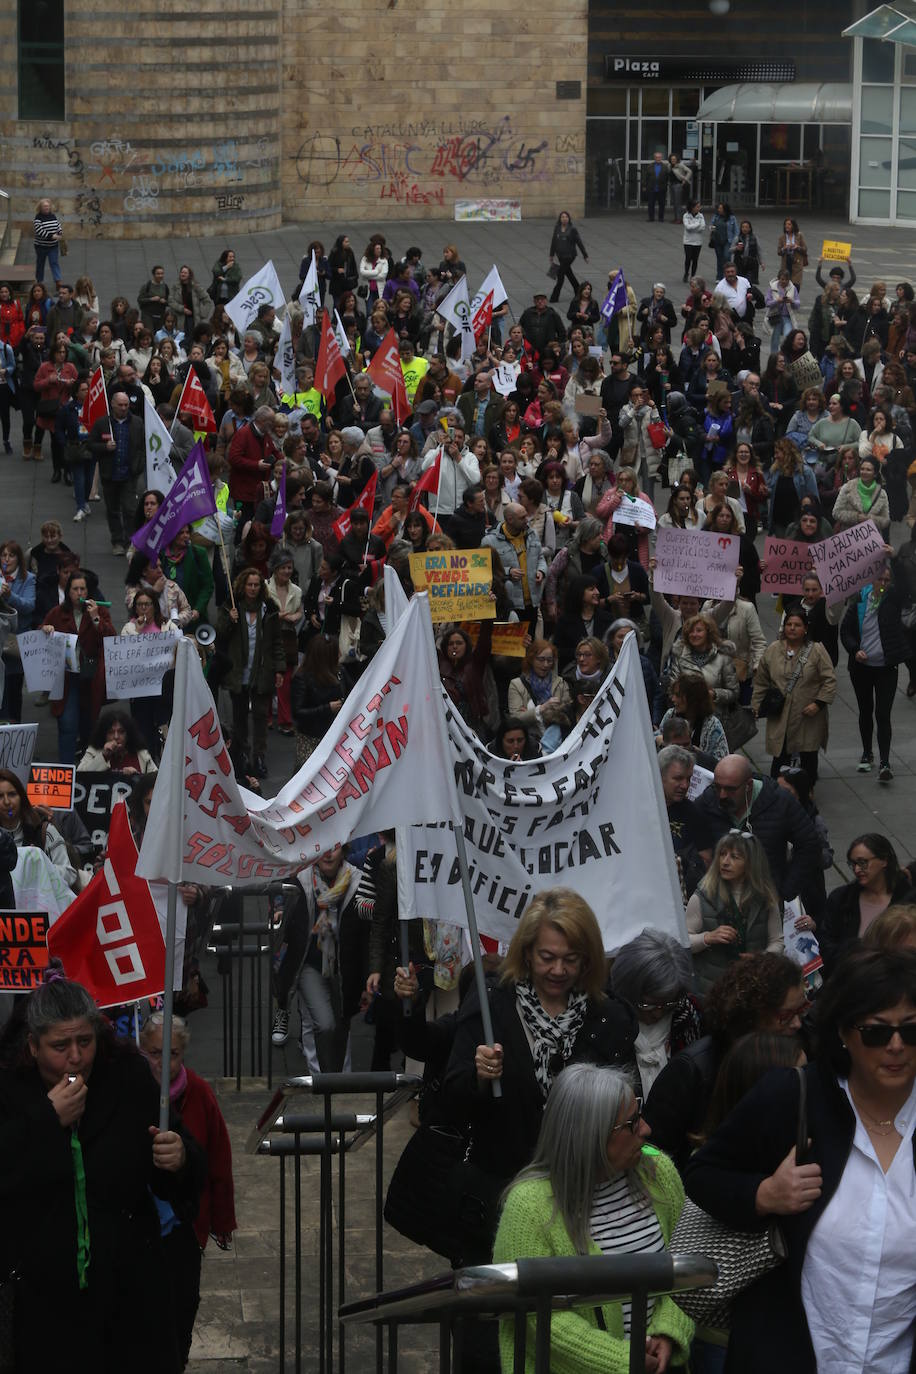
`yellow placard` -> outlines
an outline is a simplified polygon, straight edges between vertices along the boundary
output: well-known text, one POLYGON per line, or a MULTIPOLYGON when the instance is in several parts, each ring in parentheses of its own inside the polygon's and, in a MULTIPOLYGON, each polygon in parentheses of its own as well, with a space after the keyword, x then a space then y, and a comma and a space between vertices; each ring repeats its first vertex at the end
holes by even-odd
POLYGON ((851 257, 852 244, 838 241, 824 240, 822 246, 821 259, 827 261, 848 262, 851 257))
MULTIPOLYGON (((491 654, 496 655, 519 657, 524 658, 526 651, 525 640, 529 632, 527 622, 501 622, 495 621, 492 627, 491 638, 491 654)), ((461 623, 460 628, 468 634, 473 646, 476 646, 480 631, 480 622, 469 622, 461 623)))
POLYGON ((429 592, 431 616, 434 623, 451 621, 495 619, 497 603, 491 598, 492 580, 491 549, 478 548, 465 550, 438 550, 410 555, 410 571, 415 590, 429 592))

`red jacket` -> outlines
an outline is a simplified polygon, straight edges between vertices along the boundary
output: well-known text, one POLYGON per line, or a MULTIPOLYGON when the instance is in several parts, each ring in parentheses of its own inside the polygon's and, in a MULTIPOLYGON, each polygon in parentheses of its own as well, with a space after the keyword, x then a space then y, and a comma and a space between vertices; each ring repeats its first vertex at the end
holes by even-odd
MULTIPOLYGON (((84 659, 96 658, 96 667, 91 683, 91 701, 93 713, 96 717, 105 701, 105 671, 102 641, 104 637, 114 636, 116 631, 107 608, 99 607, 100 623, 98 627, 94 625, 89 615, 83 613, 78 632, 72 608, 65 603, 51 609, 41 623, 50 625, 59 633, 78 634, 78 648, 82 653, 84 659)), ((59 717, 63 712, 74 674, 67 672, 64 677, 64 692, 61 698, 50 703, 53 716, 59 717)))
POLYGON ((18 345, 25 333, 25 320, 19 301, 13 300, 8 303, 0 304, 0 338, 15 349, 18 345))
POLYGON ((273 463, 279 459, 280 455, 273 437, 265 434, 259 435, 251 422, 240 428, 233 437, 228 448, 228 461, 230 469, 229 482, 230 496, 233 501, 248 503, 260 501, 264 496, 264 484, 271 474, 259 468, 260 461, 264 460, 273 463))
POLYGON ((208 1084, 191 1069, 186 1069, 188 1084, 178 1104, 182 1123, 204 1150, 207 1163, 207 1174, 194 1226, 200 1248, 205 1249, 210 1232, 218 1236, 228 1235, 237 1229, 234 1205, 231 1147, 227 1128, 214 1094, 208 1084))

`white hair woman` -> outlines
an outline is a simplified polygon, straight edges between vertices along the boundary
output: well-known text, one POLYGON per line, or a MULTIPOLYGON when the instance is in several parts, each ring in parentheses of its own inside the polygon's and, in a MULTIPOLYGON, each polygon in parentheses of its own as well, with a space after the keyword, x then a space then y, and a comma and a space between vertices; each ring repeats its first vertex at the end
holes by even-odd
MULTIPOLYGON (((673 1162, 646 1144, 650 1131, 627 1075, 589 1062, 570 1065, 555 1083, 545 1108, 533 1161, 516 1176, 507 1193, 494 1248, 494 1263, 532 1257, 661 1252, 665 1249, 682 1208, 685 1194, 673 1162)), ((629 1367, 630 1304, 624 1301, 554 1313, 551 1329, 551 1368, 574 1374, 600 1374, 629 1367)), ((668 1296, 649 1301, 645 1367, 647 1374, 661 1374, 672 1365, 685 1365, 694 1325, 668 1296)), ((513 1369, 513 1321, 500 1322, 500 1346, 503 1371, 513 1369)), ((527 1374, 534 1370, 534 1316, 530 1316, 526 1360, 527 1374)))
POLYGON ((693 969, 689 951, 671 936, 648 927, 621 948, 614 959, 611 974, 611 987, 615 994, 634 1008, 640 1024, 635 1049, 643 1096, 647 1097, 656 1078, 672 1056, 700 1038, 702 1025, 697 1002, 691 995, 693 983, 693 969))

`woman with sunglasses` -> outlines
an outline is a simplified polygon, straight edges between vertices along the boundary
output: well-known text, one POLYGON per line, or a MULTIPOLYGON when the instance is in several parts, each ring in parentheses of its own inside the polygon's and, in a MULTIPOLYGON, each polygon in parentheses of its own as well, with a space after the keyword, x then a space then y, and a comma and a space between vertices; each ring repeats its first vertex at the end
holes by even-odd
POLYGON ((796 1155, 800 1094, 796 1070, 775 1069, 755 1086, 688 1163, 685 1180, 690 1198, 725 1226, 740 1231, 759 1231, 773 1220, 780 1225, 788 1258, 733 1300, 727 1367, 748 1374, 808 1374, 815 1369, 853 1374, 886 1374, 911 1368, 916 1300, 916 1270, 912 1262, 912 1238, 916 1220, 913 1137, 916 1120, 916 951, 857 950, 842 959, 817 1000, 815 1056, 802 1071, 807 1085, 806 1135, 810 1141, 802 1161, 796 1155))
MULTIPOLYGON (((547 1103, 533 1159, 515 1178, 503 1209, 492 1258, 497 1263, 532 1257, 661 1253, 665 1250, 683 1206, 683 1188, 673 1163, 647 1144, 651 1132, 641 1115, 642 1104, 624 1073, 591 1063, 572 1065, 559 1079, 547 1103)), ((553 1314, 550 1335, 550 1369, 575 1374, 599 1374, 628 1368, 631 1303, 614 1301, 553 1314)), ((649 1300, 644 1370, 651 1374, 686 1365, 694 1324, 667 1295, 649 1300)), ((500 1322, 500 1351, 503 1370, 514 1369, 514 1321, 510 1316, 500 1322)), ((528 1316, 526 1374, 535 1370, 535 1314, 528 1316)))
POLYGON ((817 931, 821 954, 828 971, 842 953, 860 941, 876 918, 892 904, 916 901, 909 873, 900 867, 894 848, 884 834, 866 833, 853 840, 847 852, 847 862, 853 876, 850 882, 834 889, 829 895, 817 931))
POLYGON ((744 955, 765 950, 776 953, 783 951, 782 905, 773 883, 765 853, 759 841, 748 831, 731 830, 719 839, 709 869, 688 902, 685 915, 698 993, 704 995, 723 972, 744 955))

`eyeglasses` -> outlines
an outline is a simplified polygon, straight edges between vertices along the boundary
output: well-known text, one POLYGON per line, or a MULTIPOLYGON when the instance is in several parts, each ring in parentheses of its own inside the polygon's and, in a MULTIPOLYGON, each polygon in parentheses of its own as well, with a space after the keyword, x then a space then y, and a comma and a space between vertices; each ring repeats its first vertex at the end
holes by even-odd
POLYGON ((551 663, 554 661, 554 657, 552 653, 541 653, 543 654, 536 655, 534 659, 535 662, 544 663, 544 662, 551 663))
POLYGON ((572 953, 563 955, 555 954, 545 950, 534 950, 534 960, 543 968, 549 968, 559 964, 566 971, 577 971, 583 961, 583 955, 572 953))
POLYGON ((849 859, 850 865, 853 871, 866 870, 875 859, 875 856, 869 856, 864 858, 849 859))
POLYGON ((640 1002, 636 1004, 636 1010, 644 1012, 660 1011, 662 1012, 672 1010, 678 1007, 680 1004, 679 1000, 672 1000, 663 1002, 640 1002))
POLYGON ((636 1097, 636 1109, 634 1113, 623 1122, 611 1128, 611 1134, 623 1130, 627 1130, 632 1134, 637 1134, 642 1116, 644 1103, 642 1098, 636 1097))
POLYGON ((902 1041, 907 1047, 916 1047, 916 1022, 897 1024, 881 1022, 858 1024, 853 1028, 859 1032, 864 1047, 871 1048, 883 1048, 888 1046, 895 1033, 899 1034, 902 1041))
POLYGON ((807 997, 804 1000, 794 1007, 776 1014, 777 1023, 781 1026, 787 1026, 794 1020, 803 1016, 812 1004, 807 997))

